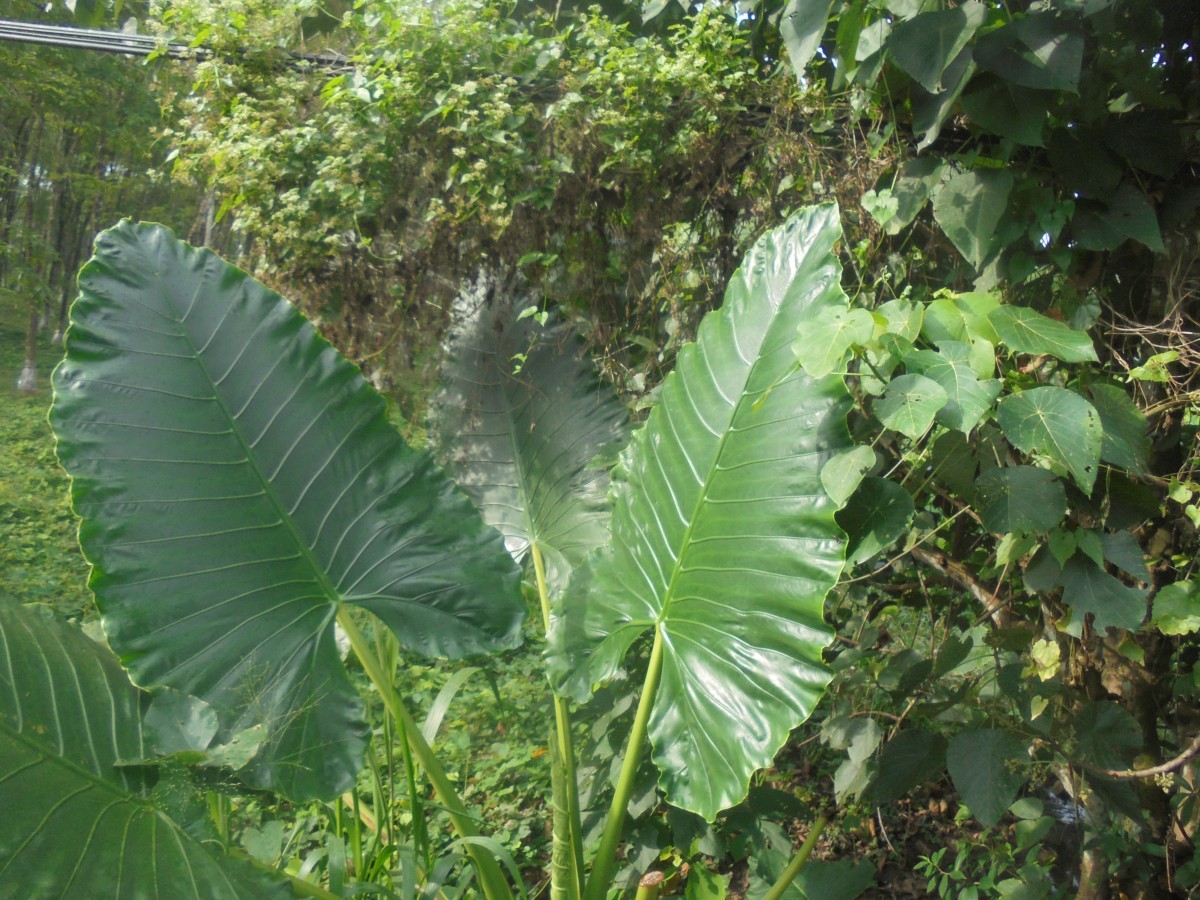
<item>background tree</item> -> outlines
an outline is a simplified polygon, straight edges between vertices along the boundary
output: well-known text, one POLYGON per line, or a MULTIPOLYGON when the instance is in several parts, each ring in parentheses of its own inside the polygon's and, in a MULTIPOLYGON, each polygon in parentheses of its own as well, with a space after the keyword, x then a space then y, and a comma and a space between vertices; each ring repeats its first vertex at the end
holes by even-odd
MULTIPOLYGON (((166 151, 148 138, 159 127, 160 110, 153 84, 154 73, 139 62, 116 56, 8 43, 0 57, 0 74, 7 88, 0 100, 0 248, 0 289, 23 297, 29 308, 26 360, 19 377, 19 388, 31 391, 36 385, 36 355, 39 333, 48 326, 60 341, 67 307, 75 292, 75 273, 89 252, 95 232, 123 214, 176 223, 187 223, 189 201, 185 189, 155 176, 152 170, 166 151)), ((9 2, 0 5, 0 17, 42 18, 54 21, 75 21, 66 9, 47 12, 29 3, 9 2)), ((93 9, 93 20, 105 14, 93 9)))

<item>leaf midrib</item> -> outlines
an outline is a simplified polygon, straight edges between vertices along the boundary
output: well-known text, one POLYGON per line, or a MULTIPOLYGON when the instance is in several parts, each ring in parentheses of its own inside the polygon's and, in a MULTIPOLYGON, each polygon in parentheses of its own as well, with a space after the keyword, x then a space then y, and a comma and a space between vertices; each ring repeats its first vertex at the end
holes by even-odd
MULTIPOLYGON (((241 422, 233 415, 223 394, 203 358, 202 354, 185 322, 209 278, 210 266, 217 256, 199 250, 196 254, 203 259, 196 288, 186 311, 178 315, 167 295, 168 307, 179 327, 181 335, 191 350, 196 363, 213 392, 216 403, 231 426, 230 430, 255 474, 260 478, 266 496, 312 572, 318 585, 330 602, 329 616, 326 625, 334 618, 342 600, 341 596, 322 566, 318 562, 312 549, 300 533, 293 518, 287 511, 276 491, 274 483, 269 479, 257 455, 243 434, 241 422)), ((225 324, 224 314, 213 333, 225 324)), ((276 302, 283 302, 281 297, 276 302)))

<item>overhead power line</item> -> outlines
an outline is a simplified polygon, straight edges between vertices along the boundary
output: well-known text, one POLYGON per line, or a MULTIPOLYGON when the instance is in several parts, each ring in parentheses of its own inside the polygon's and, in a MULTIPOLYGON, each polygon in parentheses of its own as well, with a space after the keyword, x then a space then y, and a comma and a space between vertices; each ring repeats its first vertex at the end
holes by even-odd
MULTIPOLYGON (((169 41, 165 46, 157 39, 151 36, 124 32, 8 20, 0 19, 0 41, 5 41, 144 57, 157 53, 175 59, 211 60, 216 54, 212 49, 169 41)), ((301 69, 316 67, 340 73, 351 71, 353 67, 345 57, 335 52, 308 54, 288 52, 285 64, 288 68, 301 69)))

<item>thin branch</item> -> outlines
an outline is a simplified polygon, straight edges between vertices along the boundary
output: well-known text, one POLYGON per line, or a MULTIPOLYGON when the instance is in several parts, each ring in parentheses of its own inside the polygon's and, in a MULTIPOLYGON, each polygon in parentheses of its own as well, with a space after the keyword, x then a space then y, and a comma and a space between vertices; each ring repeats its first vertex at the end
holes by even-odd
POLYGON ((1153 778, 1164 774, 1168 774, 1181 768, 1200 753, 1200 734, 1198 734, 1187 748, 1174 758, 1159 765, 1143 769, 1135 769, 1113 770, 1085 763, 1080 764, 1091 773, 1118 780, 1129 780, 1153 778))

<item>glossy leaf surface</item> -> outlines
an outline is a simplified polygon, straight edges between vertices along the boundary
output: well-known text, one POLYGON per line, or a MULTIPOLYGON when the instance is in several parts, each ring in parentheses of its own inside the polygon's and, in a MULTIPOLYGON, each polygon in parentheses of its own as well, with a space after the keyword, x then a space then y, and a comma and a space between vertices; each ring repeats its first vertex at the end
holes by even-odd
POLYGON ((262 722, 271 735, 243 775, 254 784, 297 798, 334 795, 350 787, 367 737, 360 702, 342 666, 334 638, 334 620, 341 602, 356 604, 378 615, 410 650, 433 655, 464 655, 512 645, 524 610, 515 589, 515 569, 501 542, 428 455, 409 449, 386 421, 384 402, 284 299, 207 251, 192 249, 161 227, 125 223, 99 236, 94 259, 82 270, 64 362, 56 372, 53 417, 60 459, 70 475, 83 549, 94 569, 91 581, 111 644, 138 684, 171 686, 209 702, 222 718, 221 741, 262 722))
POLYGON ((110 651, 54 617, 48 607, 18 605, 6 599, 0 601, 0 787, 4 800, 4 816, 0 818, 0 880, 6 896, 47 897, 232 898, 291 896, 281 883, 237 860, 229 859, 199 843, 151 802, 152 772, 114 765, 119 758, 144 756, 150 745, 143 719, 151 697, 135 688, 110 651))
POLYGON ((607 469, 596 458, 625 444, 627 415, 612 389, 601 383, 579 340, 572 338, 563 326, 540 327, 531 315, 520 320, 510 300, 465 296, 460 298, 456 311, 457 323, 447 347, 442 386, 433 403, 430 425, 440 460, 477 505, 485 520, 503 532, 509 550, 518 560, 536 540, 546 558, 552 588, 562 588, 570 571, 588 552, 608 539, 607 469))
POLYGON ((841 234, 835 206, 806 209, 756 243, 731 282, 722 309, 705 318, 697 342, 682 349, 676 371, 664 382, 659 403, 622 458, 615 487, 612 544, 595 553, 570 587, 556 625, 550 662, 560 684, 580 699, 616 675, 633 643, 652 630, 660 634, 664 663, 648 731, 668 801, 709 818, 744 797, 752 772, 770 763, 791 729, 810 714, 830 676, 820 656, 832 633, 822 618, 823 599, 843 569, 844 540, 833 518, 835 506, 820 484, 821 465, 851 442, 844 422, 849 400, 839 377, 813 380, 799 370, 790 347, 801 323, 846 306, 833 246, 841 234))

